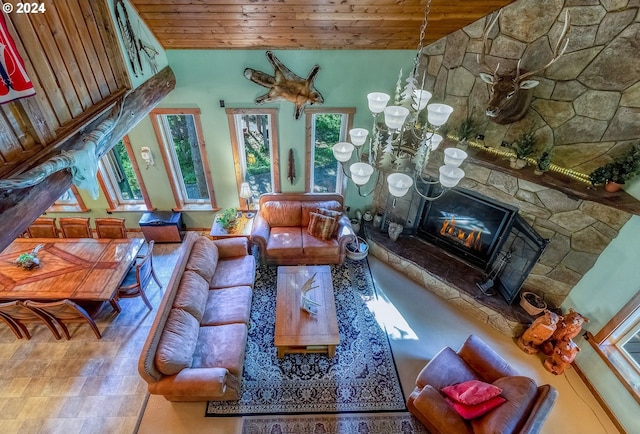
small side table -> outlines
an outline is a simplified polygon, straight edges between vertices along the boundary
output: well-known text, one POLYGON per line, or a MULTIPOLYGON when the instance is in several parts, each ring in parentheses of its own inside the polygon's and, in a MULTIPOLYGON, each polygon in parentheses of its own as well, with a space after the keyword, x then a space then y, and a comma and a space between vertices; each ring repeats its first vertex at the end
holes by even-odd
POLYGON ((248 253, 251 253, 251 242, 250 238, 253 224, 253 218, 247 218, 244 212, 240 218, 239 217, 235 227, 227 232, 218 222, 218 216, 216 215, 210 232, 210 236, 213 240, 237 237, 245 237, 248 241, 248 253))

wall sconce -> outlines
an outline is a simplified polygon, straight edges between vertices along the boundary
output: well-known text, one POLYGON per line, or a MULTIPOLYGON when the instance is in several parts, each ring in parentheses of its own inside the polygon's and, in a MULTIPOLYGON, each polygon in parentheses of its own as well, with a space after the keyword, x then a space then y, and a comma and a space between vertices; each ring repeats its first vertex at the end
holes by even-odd
POLYGON ((141 156, 145 163, 146 163, 147 169, 151 166, 155 165, 151 151, 149 147, 142 147, 140 150, 141 156))

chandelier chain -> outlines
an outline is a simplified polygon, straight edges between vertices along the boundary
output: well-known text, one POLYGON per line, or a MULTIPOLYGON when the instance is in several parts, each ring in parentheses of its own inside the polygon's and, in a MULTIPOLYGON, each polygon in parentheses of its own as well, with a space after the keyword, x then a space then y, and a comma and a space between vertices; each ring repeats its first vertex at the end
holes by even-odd
POLYGON ((416 56, 414 60, 413 77, 417 73, 420 59, 422 53, 427 25, 428 25, 428 17, 430 10, 431 0, 427 0, 425 7, 424 15, 423 20, 421 26, 419 39, 416 56))

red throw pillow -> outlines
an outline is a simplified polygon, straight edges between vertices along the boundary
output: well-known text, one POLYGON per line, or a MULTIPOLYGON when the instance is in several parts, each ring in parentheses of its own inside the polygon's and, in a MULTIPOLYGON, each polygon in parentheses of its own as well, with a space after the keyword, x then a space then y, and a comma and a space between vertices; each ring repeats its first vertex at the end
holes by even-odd
POLYGON ((506 399, 500 396, 496 396, 477 405, 467 405, 447 399, 447 400, 453 407, 456 412, 463 418, 467 420, 477 418, 485 414, 505 402, 506 402, 506 399))
POLYGON ((479 404, 499 395, 502 393, 502 389, 496 386, 477 380, 471 380, 466 382, 444 387, 441 390, 444 394, 456 402, 467 405, 474 405, 479 404))

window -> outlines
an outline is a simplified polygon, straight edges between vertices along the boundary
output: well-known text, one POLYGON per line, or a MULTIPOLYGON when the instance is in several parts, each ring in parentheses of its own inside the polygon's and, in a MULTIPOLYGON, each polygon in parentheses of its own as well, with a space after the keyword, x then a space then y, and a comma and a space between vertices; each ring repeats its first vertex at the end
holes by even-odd
POLYGON ((48 208, 46 212, 85 212, 89 210, 85 205, 75 185, 71 185, 71 187, 57 200, 56 200, 52 206, 48 208))
POLYGON ((162 153, 171 184, 172 191, 178 209, 209 210, 216 207, 212 180, 204 144, 199 109, 156 109, 151 111, 151 119, 162 153))
POLYGON ((640 403, 640 290, 595 336, 588 333, 588 340, 636 400, 640 403))
POLYGON ((134 154, 132 147, 127 136, 126 136, 103 156, 100 162, 99 181, 106 196, 109 206, 109 211, 118 210, 145 210, 152 209, 134 154))
POLYGON ((306 140, 307 153, 306 166, 307 177, 306 182, 306 191, 313 192, 334 192, 342 194, 344 187, 344 177, 341 166, 333 156, 332 147, 338 142, 348 140, 348 131, 352 128, 355 109, 305 109, 307 135, 306 140))
POLYGON ((226 109, 228 118, 231 138, 238 191, 240 191, 240 184, 245 181, 249 183, 252 193, 252 200, 256 202, 261 194, 271 192, 280 192, 280 186, 278 160, 278 150, 277 109, 226 109))

